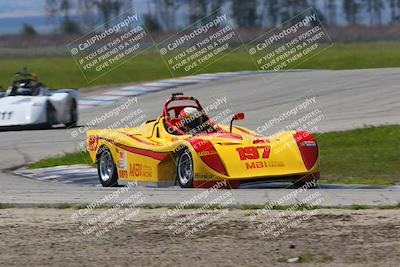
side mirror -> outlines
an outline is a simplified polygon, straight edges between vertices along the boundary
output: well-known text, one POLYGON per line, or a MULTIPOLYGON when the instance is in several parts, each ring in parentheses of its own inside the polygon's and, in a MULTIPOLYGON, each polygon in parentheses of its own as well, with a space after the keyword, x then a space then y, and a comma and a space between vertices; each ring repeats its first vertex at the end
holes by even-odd
POLYGON ((232 129, 233 121, 238 120, 244 120, 245 117, 244 113, 235 113, 230 122, 230 132, 232 132, 232 129))
POLYGON ((245 116, 244 113, 236 113, 234 116, 234 120, 244 120, 245 116))

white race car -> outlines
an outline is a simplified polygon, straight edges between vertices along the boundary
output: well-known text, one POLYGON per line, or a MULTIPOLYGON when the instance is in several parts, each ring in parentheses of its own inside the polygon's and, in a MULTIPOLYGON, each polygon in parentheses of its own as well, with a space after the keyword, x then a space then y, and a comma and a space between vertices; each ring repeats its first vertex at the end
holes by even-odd
POLYGON ((67 127, 74 126, 78 120, 78 91, 72 89, 50 90, 43 84, 37 80, 36 76, 25 71, 16 73, 12 84, 7 91, 0 96, 0 129, 13 128, 19 128, 44 127, 49 128, 53 125, 59 124, 63 124, 67 127))

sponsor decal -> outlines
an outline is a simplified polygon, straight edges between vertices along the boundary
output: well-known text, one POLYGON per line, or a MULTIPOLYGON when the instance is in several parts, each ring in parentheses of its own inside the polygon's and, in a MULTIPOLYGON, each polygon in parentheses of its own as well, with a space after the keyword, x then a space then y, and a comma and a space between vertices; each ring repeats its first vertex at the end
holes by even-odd
POLYGON ((198 154, 200 157, 207 156, 215 155, 218 153, 215 151, 210 151, 206 150, 204 151, 198 152, 198 154))
POLYGON ((255 161, 251 162, 246 162, 246 169, 257 169, 262 168, 279 167, 283 167, 285 166, 283 162, 277 161, 270 162, 264 161, 255 161))
POLYGON ((99 137, 97 135, 93 135, 89 137, 89 148, 88 146, 89 151, 97 151, 99 141, 99 137))
POLYGON ((207 174, 195 173, 194 178, 195 179, 202 179, 206 180, 211 179, 215 176, 207 174))
POLYGON ((128 166, 127 157, 127 153, 128 152, 124 151, 117 150, 118 155, 119 159, 117 163, 118 168, 122 169, 127 170, 128 166))
POLYGON ((251 160, 263 158, 269 158, 270 152, 270 146, 259 146, 255 147, 249 147, 237 148, 236 150, 238 153, 241 161, 242 160, 251 160))
POLYGON ((268 167, 283 167, 286 165, 281 161, 269 161, 268 163, 268 167))
POLYGON ((118 170, 118 178, 123 179, 129 178, 128 177, 128 171, 126 170, 118 170))
POLYGON ((136 163, 130 163, 129 166, 129 177, 152 177, 152 168, 149 166, 144 164, 136 163))
POLYGON ((145 177, 151 177, 152 175, 152 169, 151 167, 146 165, 142 165, 142 176, 145 177))

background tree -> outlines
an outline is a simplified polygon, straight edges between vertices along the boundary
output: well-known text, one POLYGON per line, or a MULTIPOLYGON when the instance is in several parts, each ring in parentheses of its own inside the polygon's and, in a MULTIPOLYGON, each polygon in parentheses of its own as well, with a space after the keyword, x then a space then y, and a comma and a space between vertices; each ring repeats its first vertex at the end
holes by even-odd
POLYGON ((391 18, 391 23, 398 23, 399 21, 399 16, 400 4, 400 0, 390 0, 389 6, 390 10, 391 18))
POLYGON ((396 0, 390 0, 389 5, 391 17, 391 22, 394 22, 396 19, 396 0))
POLYGON ((280 7, 279 6, 279 1, 277 0, 265 0, 263 1, 263 5, 266 9, 268 11, 264 13, 267 14, 268 17, 270 22, 270 26, 275 26, 278 24, 279 18, 280 7))
POLYGON ((238 26, 245 27, 252 27, 256 26, 257 18, 256 14, 257 2, 256 0, 249 0, 245 1, 237 0, 232 0, 232 15, 235 21, 238 25, 238 26))
POLYGON ((337 9, 336 0, 324 0, 325 7, 326 13, 325 11, 326 16, 325 16, 330 24, 333 25, 335 25, 337 22, 337 9))
POLYGON ((80 0, 81 4, 81 5, 85 10, 90 12, 90 10, 96 10, 100 16, 102 20, 105 29, 111 28, 110 27, 110 20, 114 17, 120 15, 124 9, 127 9, 124 7, 130 8, 132 3, 131 0, 80 0))
POLYGON ((128 10, 136 3, 140 2, 145 8, 142 19, 148 29, 152 31, 166 30, 173 31, 206 17, 210 19, 221 14, 223 8, 239 27, 249 28, 262 26, 273 27, 292 18, 310 6, 314 7, 320 19, 328 26, 337 24, 354 25, 361 23, 367 23, 371 25, 380 25, 388 21, 393 23, 400 22, 400 0, 293 0, 171 0, 46 0, 46 9, 50 17, 57 17, 60 21, 60 28, 62 32, 70 33, 80 31, 79 26, 89 29, 93 26, 103 23, 106 29, 112 26, 110 20, 128 10), (344 20, 337 13, 343 13, 344 20))
POLYGON ((161 30, 162 28, 157 19, 150 14, 145 14, 143 17, 143 23, 146 28, 148 31, 157 32, 161 30))
POLYGON ((292 8, 291 12, 292 16, 294 16, 300 13, 306 9, 310 7, 310 6, 307 0, 292 0, 291 7, 292 8))
POLYGON ((356 0, 343 0, 343 7, 346 20, 350 25, 357 25, 358 23, 358 14, 360 6, 359 2, 356 0))
POLYGON ((77 22, 72 20, 70 17, 70 11, 72 7, 70 0, 46 0, 46 4, 45 8, 49 17, 52 18, 59 16, 61 17, 60 24, 60 28, 61 32, 66 33, 78 33, 80 32, 80 28, 77 22))
POLYGON ((385 7, 383 1, 381 0, 373 0, 373 5, 375 13, 376 21, 377 24, 380 25, 382 24, 382 12, 385 7))
POLYGON ((175 29, 176 9, 177 9, 179 5, 179 1, 177 0, 152 0, 153 2, 152 8, 153 7, 155 11, 155 17, 157 18, 162 29, 167 30, 173 30, 175 29))
POLYGON ((280 9, 279 7, 280 15, 280 21, 281 23, 286 21, 292 18, 291 9, 292 0, 281 0, 279 1, 280 5, 280 9))
POLYGON ((207 10, 207 14, 205 16, 209 15, 208 16, 208 18, 211 20, 222 14, 224 11, 223 7, 225 2, 227 2, 224 0, 207 0, 206 6, 207 10))
POLYGON ((189 24, 191 24, 198 20, 204 18, 206 15, 207 17, 207 7, 208 1, 206 0, 189 0, 187 4, 188 4, 188 18, 189 24))
POLYGON ((400 4, 400 0, 397 0, 396 5, 397 10, 396 14, 397 12, 396 20, 398 21, 399 20, 399 16, 400 4))
POLYGON ((25 23, 22 26, 21 30, 21 34, 26 35, 36 35, 37 33, 33 26, 25 23))
POLYGON ((210 0, 211 10, 211 12, 213 12, 222 8, 224 3, 224 0, 210 0))

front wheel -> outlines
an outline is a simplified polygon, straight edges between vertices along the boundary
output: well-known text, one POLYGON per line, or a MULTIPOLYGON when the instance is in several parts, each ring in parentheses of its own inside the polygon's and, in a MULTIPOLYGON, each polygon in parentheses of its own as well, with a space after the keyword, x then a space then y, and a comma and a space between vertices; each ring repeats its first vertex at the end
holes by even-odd
POLYGON ((99 150, 101 151, 99 155, 98 156, 97 165, 99 180, 103 187, 108 187, 117 186, 118 184, 118 180, 117 169, 113 160, 111 153, 109 149, 105 147, 103 147, 99 150))
POLYGON ((193 161, 191 153, 189 149, 185 149, 184 151, 180 153, 178 157, 176 162, 177 174, 177 180, 181 188, 192 188, 193 186, 194 172, 194 168, 193 161))

